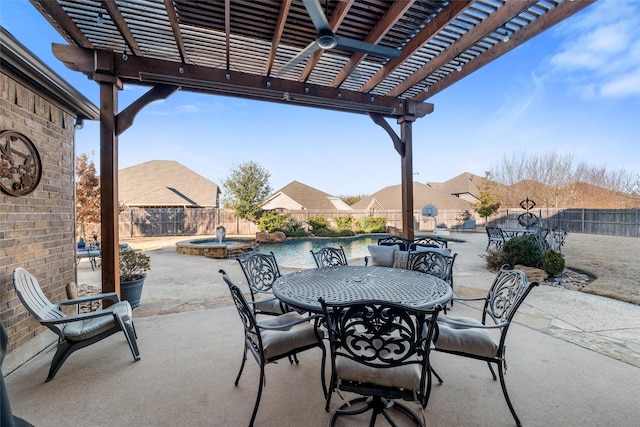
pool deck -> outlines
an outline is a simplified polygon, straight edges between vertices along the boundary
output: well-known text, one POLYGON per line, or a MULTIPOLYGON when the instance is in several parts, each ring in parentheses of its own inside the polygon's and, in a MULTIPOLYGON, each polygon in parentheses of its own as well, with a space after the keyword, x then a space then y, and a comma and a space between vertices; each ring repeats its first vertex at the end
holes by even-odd
MULTIPOLYGON (((165 426, 247 425, 256 394, 258 370, 255 363, 249 363, 238 387, 233 385, 242 352, 242 329, 218 270, 224 268, 236 284, 245 284, 238 262, 230 258, 221 260, 177 254, 173 245, 148 251, 153 264, 143 294, 142 305, 134 311, 142 361, 134 363, 124 339, 120 334, 73 354, 52 382, 43 383, 53 353, 48 349, 5 378, 14 413, 37 425, 120 425, 165 426), (85 410, 89 402, 100 402, 90 411, 85 410)), ((640 393, 640 306, 558 287, 540 286, 534 289, 518 312, 509 339, 507 382, 511 398, 525 426, 637 425, 640 414, 637 397, 640 393)), ((485 363, 436 353, 432 361, 446 382, 433 388, 426 414, 429 426, 471 425, 509 426, 514 425, 498 386, 491 378, 485 363)), ((318 379, 320 352, 302 354, 300 365, 278 364, 267 367, 268 378, 256 424, 261 426, 326 425, 328 420, 318 379)), ((467 242, 451 245, 458 254, 454 271, 455 292, 464 295, 484 294, 495 275, 486 270, 483 257, 487 236, 477 233, 462 236, 467 242)), ((100 270, 92 271, 87 260, 79 265, 79 283, 100 283, 100 270)), ((470 304, 456 303, 451 314, 478 318, 478 308, 470 304)), ((616 254, 636 265, 635 246, 616 254)), ((331 409, 341 401, 336 395, 331 409)), ((348 261, 357 265, 363 259, 353 259, 348 261)), ((134 248, 144 249, 135 242, 129 242, 134 248)), ((283 267, 283 274, 295 270, 283 267)), ((640 244, 638 239, 624 243, 640 244)))

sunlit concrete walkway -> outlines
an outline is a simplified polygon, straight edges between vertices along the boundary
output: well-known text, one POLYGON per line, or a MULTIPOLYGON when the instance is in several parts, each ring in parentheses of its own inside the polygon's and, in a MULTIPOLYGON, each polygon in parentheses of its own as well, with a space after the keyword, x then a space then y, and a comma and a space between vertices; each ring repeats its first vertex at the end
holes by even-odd
MULTIPOLYGON (((229 307, 228 290, 217 271, 223 267, 237 283, 245 282, 236 260, 216 260, 176 254, 172 247, 150 252, 153 266, 143 292, 143 305, 134 312, 142 360, 135 363, 121 333, 73 354, 50 383, 43 383, 54 351, 50 348, 4 378, 14 412, 35 425, 240 426, 247 425, 256 395, 258 368, 250 359, 239 387, 232 386, 242 355, 242 329, 235 310, 229 307)), ((640 418, 640 307, 634 305, 573 291, 545 286, 534 289, 517 315, 507 343, 508 368, 506 381, 515 407, 525 426, 635 426, 640 418)), ((427 424, 435 426, 508 426, 514 424, 497 382, 493 382, 486 364, 437 353, 432 357, 434 365, 446 383, 434 387, 427 411, 427 424)), ((298 366, 281 363, 267 367, 267 383, 255 425, 268 426, 324 426, 328 421, 319 380, 320 351, 304 353, 298 366)), ((457 294, 485 294, 494 276, 485 269, 482 257, 486 235, 469 233, 462 236, 466 242, 451 245, 458 253, 454 275, 457 294)), ((81 264, 79 282, 99 281, 99 272, 81 264)), ((475 306, 456 303, 453 314, 474 317, 480 316, 475 306)), ((336 394, 332 408, 341 403, 336 394)))

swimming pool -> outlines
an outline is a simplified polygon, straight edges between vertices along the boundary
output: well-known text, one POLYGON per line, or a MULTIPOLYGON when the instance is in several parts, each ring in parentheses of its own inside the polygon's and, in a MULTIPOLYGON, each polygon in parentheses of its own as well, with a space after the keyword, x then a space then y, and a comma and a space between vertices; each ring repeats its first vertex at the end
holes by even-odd
POLYGON ((366 245, 372 244, 376 244, 379 238, 387 237, 389 234, 368 234, 354 237, 334 238, 307 238, 291 239, 283 243, 260 243, 258 251, 265 253, 273 252, 280 267, 295 268, 315 268, 316 265, 310 252, 311 250, 316 251, 325 246, 343 247, 348 260, 352 258, 361 258, 370 255, 366 245))

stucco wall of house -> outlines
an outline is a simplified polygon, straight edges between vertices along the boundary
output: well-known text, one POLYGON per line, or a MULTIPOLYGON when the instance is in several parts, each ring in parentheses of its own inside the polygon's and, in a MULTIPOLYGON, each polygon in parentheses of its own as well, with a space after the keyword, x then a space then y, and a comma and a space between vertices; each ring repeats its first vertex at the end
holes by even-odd
POLYGON ((46 296, 54 302, 66 298, 65 287, 67 283, 75 280, 74 189, 74 115, 59 105, 38 94, 25 83, 18 80, 5 69, 0 71, 0 130, 10 130, 22 133, 34 143, 42 160, 42 177, 35 191, 25 196, 17 197, 0 192, 0 318, 9 336, 8 354, 2 369, 5 375, 56 339, 55 334, 43 327, 26 310, 19 300, 13 286, 12 273, 16 267, 24 267, 37 278, 46 296))

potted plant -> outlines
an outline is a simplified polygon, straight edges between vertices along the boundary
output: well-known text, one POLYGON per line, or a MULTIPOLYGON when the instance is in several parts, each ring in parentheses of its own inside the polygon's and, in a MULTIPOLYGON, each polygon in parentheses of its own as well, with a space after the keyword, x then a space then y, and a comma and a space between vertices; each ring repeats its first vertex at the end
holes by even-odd
POLYGON ((127 300, 133 308, 139 307, 140 303, 143 285, 146 278, 146 271, 150 270, 150 257, 141 252, 128 249, 120 250, 119 257, 120 283, 120 296, 122 300, 127 300))

